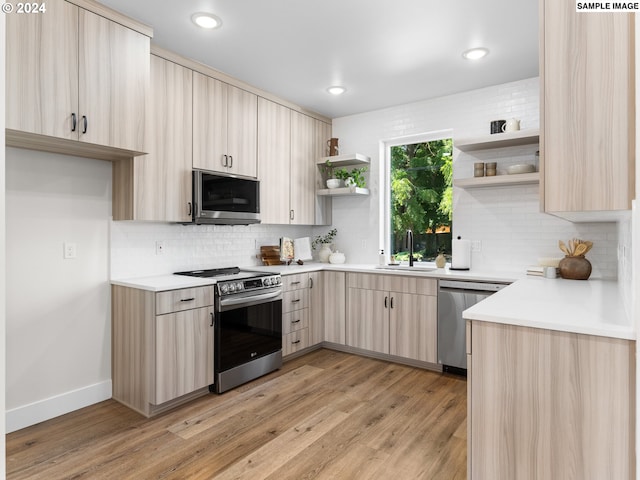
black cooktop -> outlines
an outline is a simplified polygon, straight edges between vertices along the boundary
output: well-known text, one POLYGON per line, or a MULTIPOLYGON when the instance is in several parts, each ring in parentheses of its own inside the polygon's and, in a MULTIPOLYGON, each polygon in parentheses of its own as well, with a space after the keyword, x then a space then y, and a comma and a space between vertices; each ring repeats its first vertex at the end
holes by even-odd
POLYGON ((220 268, 200 270, 189 271, 181 272, 177 272, 174 274, 179 275, 208 278, 221 276, 234 275, 240 273, 240 268, 236 267, 230 267, 226 268, 220 268))

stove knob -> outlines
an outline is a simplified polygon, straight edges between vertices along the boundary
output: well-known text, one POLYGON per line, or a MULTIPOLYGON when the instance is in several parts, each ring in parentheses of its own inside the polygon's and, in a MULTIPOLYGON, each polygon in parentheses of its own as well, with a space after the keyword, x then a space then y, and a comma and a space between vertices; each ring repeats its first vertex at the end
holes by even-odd
POLYGON ((238 282, 236 285, 236 291, 240 291, 244 290, 244 284, 242 282, 238 282))
POLYGON ((272 279, 268 277, 264 279, 263 280, 263 285, 266 286, 270 286, 272 283, 272 279))
POLYGON ((280 285, 281 283, 281 277, 274 277, 272 283, 274 285, 280 285))
POLYGON ((228 292, 228 285, 226 284, 221 284, 220 286, 220 290, 222 294, 227 294, 228 292))
POLYGON ((228 287, 229 293, 231 293, 235 292, 236 288, 236 287, 235 283, 231 283, 227 285, 229 286, 228 287))

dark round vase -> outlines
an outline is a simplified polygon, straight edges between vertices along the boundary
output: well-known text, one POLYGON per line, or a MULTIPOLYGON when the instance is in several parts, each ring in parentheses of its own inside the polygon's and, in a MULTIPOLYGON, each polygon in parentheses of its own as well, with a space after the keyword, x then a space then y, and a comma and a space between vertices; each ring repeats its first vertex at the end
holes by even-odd
POLYGON ((582 255, 578 256, 565 256, 559 263, 560 276, 565 279, 586 280, 588 279, 591 273, 592 269, 591 263, 582 255))

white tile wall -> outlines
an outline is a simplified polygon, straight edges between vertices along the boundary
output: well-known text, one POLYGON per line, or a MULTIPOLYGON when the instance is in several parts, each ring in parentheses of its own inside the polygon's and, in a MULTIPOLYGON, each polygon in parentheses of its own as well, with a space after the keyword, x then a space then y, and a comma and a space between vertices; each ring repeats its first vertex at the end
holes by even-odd
POLYGON ((311 228, 303 226, 285 226, 263 225, 239 226, 190 225, 138 222, 115 222, 111 221, 111 278, 127 278, 170 273, 186 270, 232 266, 248 266, 261 264, 257 257, 261 245, 277 245, 281 236, 288 236, 294 238, 311 236, 311 228), (156 256, 156 241, 164 241, 164 253, 156 256))
POLYGON ((621 288, 621 294, 625 309, 630 318, 633 318, 633 303, 634 299, 633 282, 633 243, 632 239, 633 223, 632 215, 627 219, 618 223, 618 245, 617 249, 618 261, 618 281, 621 288))
MULTIPOLYGON (((379 217, 380 189, 381 142, 405 136, 416 135, 447 129, 453 130, 454 139, 489 134, 489 122, 494 119, 519 118, 523 129, 537 128, 539 124, 539 82, 537 77, 505 84, 333 120, 333 136, 339 138, 341 153, 357 152, 369 155, 372 160, 369 176, 371 195, 366 198, 345 197, 333 200, 333 221, 338 230, 339 245, 345 250, 348 261, 355 263, 376 263, 379 246, 381 221, 379 217)), ((465 190, 454 188, 454 234, 481 241, 482 251, 472 255, 472 268, 496 268, 521 271, 541 257, 562 257, 557 241, 575 237, 594 241, 595 246, 588 256, 594 267, 593 276, 617 277, 618 230, 615 224, 575 224, 539 212, 538 186, 465 190)), ((470 155, 454 149, 454 179, 472 176, 474 161, 497 161, 499 173, 509 164, 535 161, 536 145, 499 150, 490 150, 470 155)))

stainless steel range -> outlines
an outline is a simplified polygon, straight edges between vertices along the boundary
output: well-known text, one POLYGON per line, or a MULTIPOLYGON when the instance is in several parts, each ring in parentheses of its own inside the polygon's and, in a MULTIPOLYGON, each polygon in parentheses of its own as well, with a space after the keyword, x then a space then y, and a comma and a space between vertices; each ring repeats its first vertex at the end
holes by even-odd
POLYGON ((176 274, 200 277, 215 277, 214 363, 215 383, 209 387, 211 391, 221 393, 282 367, 282 283, 280 275, 242 270, 236 267, 229 268, 180 272, 176 274))

